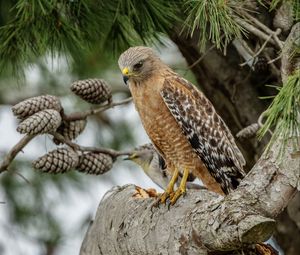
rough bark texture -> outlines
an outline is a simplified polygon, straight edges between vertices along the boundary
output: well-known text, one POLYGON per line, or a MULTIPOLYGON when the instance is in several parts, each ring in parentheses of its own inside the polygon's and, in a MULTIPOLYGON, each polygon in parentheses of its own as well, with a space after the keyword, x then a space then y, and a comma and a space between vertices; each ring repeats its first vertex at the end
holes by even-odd
POLYGON ((146 254, 207 254, 208 250, 212 251, 219 250, 234 250, 240 248, 246 244, 266 241, 271 235, 275 227, 275 222, 272 218, 276 217, 287 205, 290 200, 300 188, 300 157, 293 157, 293 145, 288 146, 282 162, 278 163, 280 140, 263 155, 240 185, 240 187, 225 198, 205 190, 189 191, 185 198, 181 198, 176 205, 170 208, 163 205, 158 208, 150 209, 154 199, 137 199, 132 197, 135 192, 135 186, 131 185, 115 188, 106 194, 100 204, 94 221, 88 232, 81 251, 81 255, 112 254, 137 254, 141 255, 146 254))

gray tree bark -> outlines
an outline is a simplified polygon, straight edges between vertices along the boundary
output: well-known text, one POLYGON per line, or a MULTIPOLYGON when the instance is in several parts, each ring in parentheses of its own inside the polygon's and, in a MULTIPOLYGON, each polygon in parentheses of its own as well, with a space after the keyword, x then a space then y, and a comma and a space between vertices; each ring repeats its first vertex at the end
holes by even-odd
POLYGON ((151 207, 154 200, 150 198, 144 199, 132 197, 136 190, 134 184, 121 187, 116 187, 107 193, 100 203, 95 219, 88 231, 81 250, 81 255, 91 255, 102 254, 109 255, 126 254, 131 255, 162 254, 208 254, 208 251, 224 251, 239 249, 248 244, 253 244, 265 241, 272 235, 275 227, 274 219, 286 206, 300 188, 300 157, 294 150, 291 142, 287 147, 282 161, 278 162, 281 141, 277 141, 261 158, 242 182, 238 189, 227 196, 223 197, 205 190, 189 191, 186 196, 178 201, 175 206, 170 207, 163 205, 158 208, 151 207))

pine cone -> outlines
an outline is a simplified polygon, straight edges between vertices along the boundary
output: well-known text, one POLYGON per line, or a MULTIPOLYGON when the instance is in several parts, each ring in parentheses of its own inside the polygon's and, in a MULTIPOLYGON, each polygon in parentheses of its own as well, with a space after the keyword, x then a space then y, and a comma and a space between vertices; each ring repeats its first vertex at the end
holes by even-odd
POLYGON ((71 88, 72 92, 86 101, 92 104, 99 104, 103 103, 107 101, 110 102, 112 99, 112 95, 111 90, 107 83, 104 80, 100 79, 85 79, 87 80, 82 80, 76 81, 72 83, 71 88))
POLYGON ((68 148, 58 148, 42 156, 36 160, 32 162, 32 166, 36 169, 42 170, 44 172, 53 173, 57 174, 58 173, 63 173, 72 169, 73 168, 75 168, 79 161, 79 157, 76 152, 68 148))
POLYGON ((255 64, 255 71, 259 72, 263 72, 267 71, 269 67, 267 59, 263 56, 258 56, 256 61, 255 64))
POLYGON ((258 123, 254 123, 250 125, 239 131, 236 135, 238 138, 250 138, 255 136, 260 127, 258 123))
POLYGON ((107 154, 102 153, 98 153, 88 152, 90 153, 83 154, 80 158, 80 162, 76 169, 81 172, 84 172, 89 174, 98 175, 102 174, 108 171, 112 168, 113 164, 113 160, 111 156, 107 154))
MULTIPOLYGON (((63 122, 61 126, 57 129, 57 132, 61 134, 66 138, 69 140, 73 140, 77 138, 83 131, 85 129, 87 122, 85 118, 84 120, 66 121, 63 122)), ((60 141, 59 141, 55 139, 54 141, 56 144, 60 144, 60 141)))
POLYGON ((12 109, 13 114, 19 118, 20 119, 25 119, 25 118, 34 114, 42 110, 49 109, 53 109, 59 112, 61 111, 62 107, 59 100, 56 96, 48 95, 43 95, 41 96, 33 97, 25 100, 13 106, 12 109))
POLYGON ((60 126, 62 119, 59 112, 55 110, 51 109, 48 109, 41 111, 34 114, 23 121, 21 122, 17 128, 17 131, 22 134, 39 134, 48 133, 54 131, 60 126))

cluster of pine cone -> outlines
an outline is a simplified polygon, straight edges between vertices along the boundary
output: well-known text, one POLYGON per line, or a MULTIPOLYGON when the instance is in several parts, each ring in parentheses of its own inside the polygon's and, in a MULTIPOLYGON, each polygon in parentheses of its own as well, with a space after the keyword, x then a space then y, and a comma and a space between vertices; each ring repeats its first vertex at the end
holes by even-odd
POLYGON ((102 153, 90 152, 78 152, 70 148, 62 147, 49 152, 36 160, 32 162, 33 167, 47 173, 63 173, 74 169, 78 171, 86 173, 95 175, 99 175, 104 173, 108 171, 112 168, 114 159, 110 155, 102 153))
MULTIPOLYGON (((12 109, 13 114, 21 121, 16 130, 22 134, 36 135, 56 132, 62 135, 66 140, 75 140, 84 130, 87 123, 86 119, 70 121, 63 118, 63 108, 58 97, 50 95, 44 95, 40 96, 34 97, 25 100, 13 106, 12 109)), ((113 159, 110 155, 102 153, 77 151, 70 148, 62 147, 54 150, 44 155, 33 162, 33 167, 47 173, 62 173, 72 169, 91 174, 103 174, 112 168, 113 163, 113 159)), ((95 104, 110 103, 112 99, 111 89, 104 80, 98 79, 89 79, 74 82, 71 86, 71 91, 89 103, 95 104)), ((61 143, 54 139, 55 144, 61 143)))

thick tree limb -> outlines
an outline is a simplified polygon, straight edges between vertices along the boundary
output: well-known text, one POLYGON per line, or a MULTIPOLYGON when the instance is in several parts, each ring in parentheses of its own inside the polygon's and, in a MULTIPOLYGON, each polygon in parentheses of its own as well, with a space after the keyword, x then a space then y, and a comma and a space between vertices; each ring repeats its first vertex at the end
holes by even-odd
POLYGON ((91 227, 83 244, 81 255, 112 254, 207 254, 207 251, 224 250, 232 250, 240 248, 246 244, 262 242, 269 238, 274 230, 275 224, 274 218, 286 207, 288 202, 300 188, 300 157, 291 157, 294 151, 292 144, 288 145, 282 161, 278 162, 280 142, 278 140, 261 158, 243 181, 239 188, 225 198, 205 190, 189 191, 186 197, 180 199, 176 205, 170 208, 163 205, 159 208, 150 209, 154 199, 138 199, 132 198, 136 188, 132 185, 115 188, 106 194, 99 206, 95 220, 91 227))

